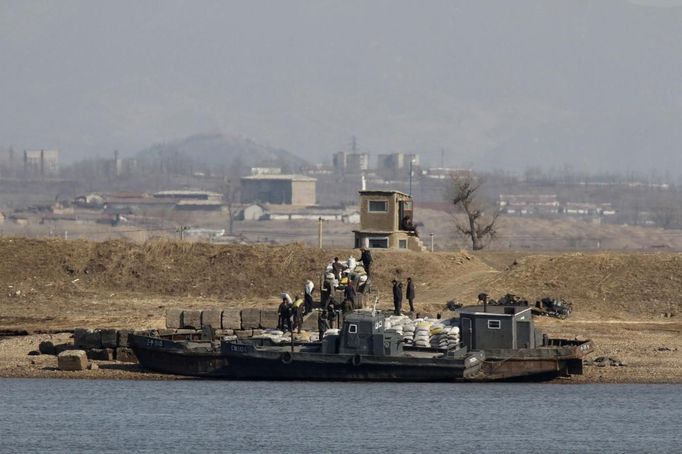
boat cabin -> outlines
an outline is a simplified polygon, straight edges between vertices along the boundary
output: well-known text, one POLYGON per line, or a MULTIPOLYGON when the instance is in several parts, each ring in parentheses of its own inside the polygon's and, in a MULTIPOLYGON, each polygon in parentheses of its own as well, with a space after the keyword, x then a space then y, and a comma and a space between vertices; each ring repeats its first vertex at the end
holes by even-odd
POLYGON ((532 348, 542 345, 542 333, 535 330, 530 307, 522 306, 477 305, 465 307, 460 310, 460 322, 461 338, 464 345, 470 350, 513 349, 532 348))
POLYGON ((383 315, 369 312, 353 312, 346 316, 338 335, 327 335, 322 342, 322 353, 329 353, 356 354, 379 356, 390 356, 398 354, 402 350, 401 337, 395 332, 386 332, 384 328, 385 320, 383 315))

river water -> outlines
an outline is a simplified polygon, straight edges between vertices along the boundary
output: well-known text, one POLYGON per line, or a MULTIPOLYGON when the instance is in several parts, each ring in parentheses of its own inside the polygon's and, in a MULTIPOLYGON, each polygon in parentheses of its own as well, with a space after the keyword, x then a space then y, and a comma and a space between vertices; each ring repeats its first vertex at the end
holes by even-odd
POLYGON ((423 453, 448 452, 682 452, 682 385, 558 385, 536 384, 407 384, 197 381, 129 381, 30 379, 0 379, 0 453, 36 452, 282 452, 319 453, 396 452, 423 453))

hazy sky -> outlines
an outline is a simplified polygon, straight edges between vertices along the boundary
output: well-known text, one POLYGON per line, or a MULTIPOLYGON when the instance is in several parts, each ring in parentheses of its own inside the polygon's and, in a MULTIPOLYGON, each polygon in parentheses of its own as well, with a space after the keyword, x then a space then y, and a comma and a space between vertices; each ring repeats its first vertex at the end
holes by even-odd
POLYGON ((61 149, 67 158, 109 155, 115 148, 128 155, 155 143, 204 132, 238 133, 264 144, 284 148, 310 160, 319 160, 346 146, 354 134, 362 149, 372 152, 416 151, 438 165, 441 147, 447 150, 446 165, 519 168, 535 165, 594 170, 655 170, 682 173, 682 1, 667 0, 535 1, 244 1, 1 1, 0 10, 0 146, 61 149))

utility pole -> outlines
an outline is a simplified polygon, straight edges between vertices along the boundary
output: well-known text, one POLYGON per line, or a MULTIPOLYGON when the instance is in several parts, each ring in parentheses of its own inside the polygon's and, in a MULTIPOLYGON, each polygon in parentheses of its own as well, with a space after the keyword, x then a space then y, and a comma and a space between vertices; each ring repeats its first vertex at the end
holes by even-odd
POLYGON ((188 226, 180 226, 176 231, 179 233, 180 241, 183 241, 184 239, 184 232, 188 230, 189 230, 190 227, 188 226))
POLYGON ((430 248, 431 252, 434 252, 434 233, 430 233, 430 248))
POLYGON ((409 181, 409 196, 412 196, 412 185, 413 167, 414 159, 412 159, 410 160, 409 181))
POLYGON ((319 217, 318 220, 318 248, 321 249, 322 249, 322 223, 323 221, 321 217, 319 217))

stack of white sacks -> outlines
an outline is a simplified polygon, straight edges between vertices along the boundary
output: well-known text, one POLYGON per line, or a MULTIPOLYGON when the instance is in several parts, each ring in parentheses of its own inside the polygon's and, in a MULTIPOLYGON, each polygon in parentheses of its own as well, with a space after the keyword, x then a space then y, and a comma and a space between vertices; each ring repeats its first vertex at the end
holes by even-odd
POLYGON ((454 326, 449 320, 445 321, 423 318, 412 320, 408 317, 403 315, 399 316, 391 315, 385 319, 385 329, 393 330, 401 335, 405 344, 425 348, 455 349, 459 346, 460 340, 460 330, 458 326, 454 326))

